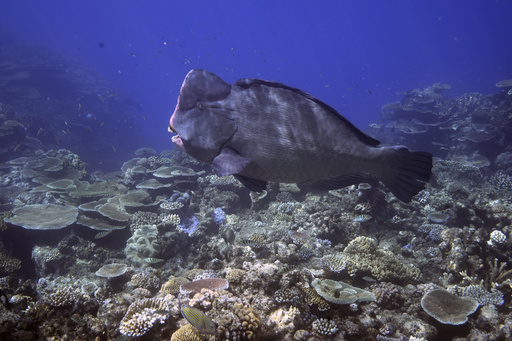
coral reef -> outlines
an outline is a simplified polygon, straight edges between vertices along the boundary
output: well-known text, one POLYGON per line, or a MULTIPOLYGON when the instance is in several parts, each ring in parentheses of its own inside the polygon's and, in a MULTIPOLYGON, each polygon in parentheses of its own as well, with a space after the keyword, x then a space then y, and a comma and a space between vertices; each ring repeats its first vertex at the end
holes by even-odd
POLYGON ((444 97, 445 84, 405 92, 403 100, 383 107, 385 123, 371 125, 371 133, 390 143, 399 143, 436 153, 433 181, 408 204, 400 202, 375 182, 326 192, 309 192, 292 184, 271 184, 261 193, 249 192, 232 176, 218 178, 210 169, 176 150, 159 153, 143 147, 116 172, 87 172, 88 165, 70 150, 31 148, 14 113, 18 108, 0 105, 0 140, 11 148, 0 164, 0 206, 3 212, 0 227, 0 332, 1 340, 82 339, 112 340, 125 338, 188 340, 441 340, 512 340, 512 262, 512 158, 509 117, 512 98, 506 91, 492 95, 467 94, 451 99, 444 97), (180 313, 178 296, 183 304, 203 313, 217 325, 217 335, 208 336, 197 331, 180 313), (12 152, 18 143, 22 154, 12 152))

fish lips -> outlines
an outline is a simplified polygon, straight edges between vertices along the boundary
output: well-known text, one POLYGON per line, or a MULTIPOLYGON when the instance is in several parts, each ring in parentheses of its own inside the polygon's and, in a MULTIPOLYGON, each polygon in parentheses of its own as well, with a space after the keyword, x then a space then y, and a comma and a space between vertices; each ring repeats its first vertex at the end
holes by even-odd
POLYGON ((185 152, 185 148, 182 140, 179 134, 172 124, 173 122, 174 115, 173 115, 168 126, 168 131, 177 135, 172 136, 172 142, 177 146, 183 151, 185 152))

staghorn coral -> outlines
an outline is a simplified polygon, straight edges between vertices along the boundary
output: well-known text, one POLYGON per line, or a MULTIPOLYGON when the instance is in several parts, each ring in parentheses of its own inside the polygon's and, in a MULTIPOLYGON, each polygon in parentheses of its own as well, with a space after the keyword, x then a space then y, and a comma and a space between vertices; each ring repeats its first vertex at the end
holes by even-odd
POLYGON ((502 288, 506 285, 512 288, 512 269, 506 271, 507 262, 500 262, 498 265, 498 259, 495 258, 493 262, 488 261, 489 268, 487 276, 485 282, 485 286, 487 289, 496 288, 502 288))
POLYGON ((124 335, 132 337, 136 337, 141 336, 148 332, 156 322, 163 324, 168 318, 169 314, 161 312, 170 310, 171 306, 165 298, 148 298, 133 302, 129 307, 119 326, 119 331, 124 335))

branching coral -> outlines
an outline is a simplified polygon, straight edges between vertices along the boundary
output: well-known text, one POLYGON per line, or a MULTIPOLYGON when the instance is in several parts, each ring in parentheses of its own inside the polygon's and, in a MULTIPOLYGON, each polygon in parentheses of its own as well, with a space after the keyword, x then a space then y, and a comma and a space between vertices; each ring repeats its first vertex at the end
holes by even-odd
POLYGON ((506 285, 512 288, 512 269, 504 271, 507 265, 507 262, 500 262, 498 265, 498 259, 494 259, 494 262, 488 262, 489 268, 484 284, 486 289, 497 288, 502 288, 506 285))
POLYGON ((170 304, 163 298, 149 298, 136 301, 130 305, 125 315, 121 321, 119 329, 122 334, 127 336, 136 337, 141 336, 148 332, 156 322, 163 323, 168 318, 169 314, 162 312, 171 310, 170 304))
POLYGON ((49 294, 46 298, 50 306, 56 307, 60 307, 72 305, 77 303, 83 299, 83 294, 77 289, 70 286, 66 286, 53 292, 49 294))
POLYGON ((6 255, 0 252, 0 270, 10 273, 21 268, 21 262, 19 259, 12 257, 6 255))

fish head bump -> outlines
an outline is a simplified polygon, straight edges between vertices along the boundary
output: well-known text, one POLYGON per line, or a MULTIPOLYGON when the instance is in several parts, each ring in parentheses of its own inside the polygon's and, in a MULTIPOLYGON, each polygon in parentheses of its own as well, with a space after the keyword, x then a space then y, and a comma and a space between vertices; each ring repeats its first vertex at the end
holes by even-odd
POLYGON ((205 70, 193 69, 187 75, 182 85, 175 110, 170 119, 169 131, 176 134, 173 138, 173 142, 186 153, 201 161, 209 163, 219 154, 221 148, 233 135, 238 127, 233 117, 233 111, 230 107, 229 98, 232 86, 214 74, 205 70))

